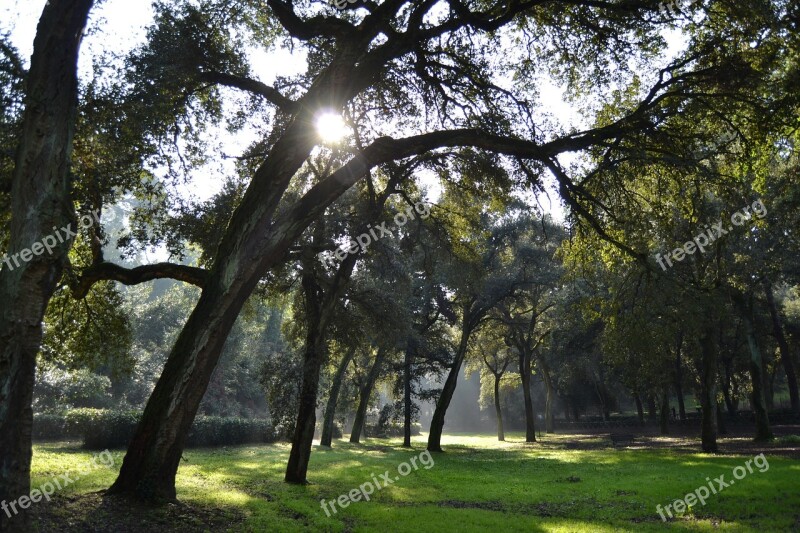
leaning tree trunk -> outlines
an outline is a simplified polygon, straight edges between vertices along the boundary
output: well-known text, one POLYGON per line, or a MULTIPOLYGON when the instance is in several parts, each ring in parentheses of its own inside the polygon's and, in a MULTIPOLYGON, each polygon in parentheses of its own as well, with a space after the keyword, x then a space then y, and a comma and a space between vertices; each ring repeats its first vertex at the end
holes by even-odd
MULTIPOLYGON (((74 231, 74 211, 70 195, 69 166, 72 149, 77 103, 77 61, 83 32, 93 0, 50 0, 45 6, 38 25, 27 83, 21 136, 12 181, 10 239, 6 264, 0 274, 0 370, 0 501, 14 501, 30 492, 32 401, 36 360, 42 337, 42 322, 47 305, 60 279, 73 238, 62 238, 61 230, 69 224, 74 231), (46 254, 42 243, 49 245, 46 254)), ((5 512, 0 513, 0 529, 10 531, 29 531, 29 514, 24 511, 9 518, 5 512)))
POLYGON ((305 258, 303 266, 302 285, 305 306, 305 317, 307 325, 298 412, 292 441, 292 445, 285 475, 285 481, 289 483, 305 484, 316 423, 316 407, 321 369, 326 355, 325 332, 328 317, 324 316, 325 311, 324 300, 321 289, 315 278, 313 258, 305 258))
POLYGON ((754 411, 756 426, 756 440, 761 441, 769 440, 773 438, 769 422, 768 414, 765 403, 764 388, 764 379, 763 362, 760 349, 755 334, 752 318, 752 308, 748 306, 742 306, 742 315, 744 330, 750 354, 750 371, 752 387, 751 403, 754 411))
POLYGON ((702 414, 702 424, 701 435, 703 452, 714 453, 718 452, 717 439, 717 420, 716 411, 717 407, 716 390, 717 358, 713 339, 715 333, 712 327, 707 326, 700 339, 701 351, 701 363, 700 367, 701 386, 700 399, 702 414))
POLYGON ((525 349, 521 349, 519 359, 519 370, 522 383, 526 425, 526 442, 536 442, 535 427, 535 415, 531 393, 531 366, 530 355, 525 349))
POLYGON ((432 451, 442 451, 441 444, 441 440, 445 419, 445 415, 451 401, 456 388, 458 378, 466 353, 470 330, 465 326, 462 330, 461 340, 453 362, 436 405, 432 419, 430 429, 427 450, 432 451))
POLYGON ((334 376, 324 414, 321 440, 320 445, 330 447, 332 443, 332 437, 334 426, 336 408, 340 391, 347 368, 355 353, 355 347, 346 352, 341 361, 334 376))
POLYGON ((764 281, 766 299, 768 304, 773 327, 773 332, 778 345, 782 364, 786 375, 792 410, 797 414, 800 414, 800 396, 798 392, 798 381, 795 367, 783 329, 783 325, 774 298, 772 287, 769 281, 764 281))
POLYGON ((364 385, 361 389, 360 395, 360 399, 350 437, 350 443, 359 443, 362 430, 363 430, 366 418, 366 414, 371 396, 376 382, 379 376, 385 355, 389 352, 383 347, 379 347, 375 360, 369 372, 364 385))
POLYGON ((414 353, 413 341, 409 340, 405 353, 404 362, 404 374, 403 378, 404 386, 404 436, 403 447, 411 447, 411 434, 413 402, 412 401, 412 369, 414 353))
POLYGON ((505 441, 500 396, 500 380, 502 376, 494 373, 494 401, 496 412, 497 419, 497 423, 498 441, 505 441))

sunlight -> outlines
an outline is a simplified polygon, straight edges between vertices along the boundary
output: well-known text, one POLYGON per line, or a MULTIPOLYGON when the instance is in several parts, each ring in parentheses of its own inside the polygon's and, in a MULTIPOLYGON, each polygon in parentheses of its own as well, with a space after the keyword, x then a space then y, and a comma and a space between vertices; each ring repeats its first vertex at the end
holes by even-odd
POLYGON ((323 141, 333 143, 341 140, 347 135, 348 131, 347 125, 339 114, 332 112, 324 112, 318 116, 316 123, 317 132, 323 141))

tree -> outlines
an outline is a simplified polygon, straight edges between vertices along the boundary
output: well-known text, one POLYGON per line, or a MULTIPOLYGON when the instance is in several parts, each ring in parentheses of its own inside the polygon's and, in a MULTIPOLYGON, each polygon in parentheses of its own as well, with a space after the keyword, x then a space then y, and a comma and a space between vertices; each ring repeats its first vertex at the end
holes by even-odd
MULTIPOLYGON (((53 235, 54 227, 59 231, 65 227, 77 229, 73 205, 69 194, 70 180, 69 168, 77 105, 77 61, 82 35, 93 0, 52 0, 45 5, 37 30, 31 64, 26 81, 25 107, 11 186, 10 203, 11 218, 8 256, 0 273, 0 300, 4 305, 0 321, 0 487, 0 500, 14 501, 19 496, 30 492, 32 401, 36 361, 42 338, 42 322, 48 302, 61 276, 72 241, 71 230, 61 241, 53 235), (43 254, 45 242, 53 253, 43 254)), ((27 530, 27 513, 22 513, 10 519, 4 514, 0 518, 0 527, 22 531, 27 530)))

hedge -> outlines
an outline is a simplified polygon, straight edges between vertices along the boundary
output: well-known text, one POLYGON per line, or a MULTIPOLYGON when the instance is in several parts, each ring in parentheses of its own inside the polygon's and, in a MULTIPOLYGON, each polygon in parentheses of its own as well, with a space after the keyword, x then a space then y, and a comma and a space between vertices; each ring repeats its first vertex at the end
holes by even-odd
MULTIPOLYGON (((105 449, 126 447, 131 438, 141 415, 139 411, 125 411, 85 408, 72 410, 64 414, 38 414, 34 416, 33 434, 35 439, 83 438, 83 447, 89 449, 105 449)), ((202 447, 274 442, 278 440, 278 434, 267 420, 232 417, 208 417, 200 416, 195 419, 188 436, 187 446, 202 447)))

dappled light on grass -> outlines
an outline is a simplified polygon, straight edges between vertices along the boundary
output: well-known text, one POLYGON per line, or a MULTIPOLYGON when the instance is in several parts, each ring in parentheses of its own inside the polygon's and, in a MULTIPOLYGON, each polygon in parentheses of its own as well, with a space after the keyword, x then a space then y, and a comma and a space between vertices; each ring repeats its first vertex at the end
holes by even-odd
MULTIPOLYGON (((274 531, 321 530, 386 531, 419 532, 421 523, 429 531, 488 531, 660 531, 664 528, 654 506, 669 503, 704 483, 705 477, 731 473, 732 468, 743 463, 742 456, 717 456, 672 450, 566 449, 565 443, 583 440, 582 436, 550 435, 534 445, 523 443, 520 434, 510 433, 508 442, 501 443, 491 436, 449 435, 443 439, 445 453, 433 453, 434 467, 416 470, 371 495, 370 501, 357 501, 328 518, 320 507, 320 499, 333 500, 386 471, 396 472, 397 465, 424 450, 425 436, 414 438, 412 450, 402 448, 400 439, 367 439, 362 446, 335 439, 332 450, 313 449, 308 486, 282 483, 289 450, 285 444, 189 450, 177 477, 178 497, 183 502, 204 509, 229 509, 232 516, 240 516, 241 523, 231 525, 231 531, 274 531)), ((770 468, 767 474, 752 476, 708 500, 706 506, 674 519, 671 526, 693 531, 787 530, 795 520, 791 511, 800 505, 795 483, 800 467, 795 460, 769 456, 770 468)), ((92 455, 67 445, 37 445, 33 472, 40 477, 79 462, 92 455)), ((73 496, 102 488, 93 482, 64 492, 73 496)), ((97 481, 113 482, 112 471, 97 481)), ((599 439, 585 439, 594 447, 599 439)))

